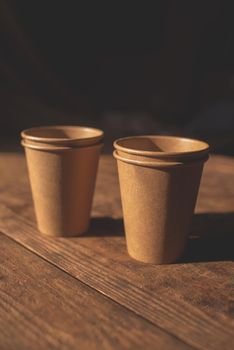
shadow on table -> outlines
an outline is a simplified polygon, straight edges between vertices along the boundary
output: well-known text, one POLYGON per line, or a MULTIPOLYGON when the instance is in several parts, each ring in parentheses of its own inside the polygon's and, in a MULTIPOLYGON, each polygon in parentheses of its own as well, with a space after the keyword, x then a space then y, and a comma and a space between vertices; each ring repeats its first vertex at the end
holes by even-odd
POLYGON ((98 218, 93 218, 92 217, 89 231, 87 233, 88 236, 111 237, 109 236, 124 236, 124 229, 122 217, 121 219, 116 219, 109 217, 96 217, 98 218))
MULTIPOLYGON (((185 254, 177 263, 201 262, 216 261, 225 261, 234 259, 234 212, 228 213, 208 213, 196 214, 194 217, 192 228, 185 254)), ((98 217, 92 219, 89 231, 85 234, 91 237, 107 237, 124 236, 124 228, 122 219, 116 219, 109 217, 98 217)))
POLYGON ((205 213, 195 215, 192 227, 192 233, 189 238, 188 245, 184 257, 178 262, 195 262, 218 261, 225 261, 234 259, 234 212, 226 213, 205 213))

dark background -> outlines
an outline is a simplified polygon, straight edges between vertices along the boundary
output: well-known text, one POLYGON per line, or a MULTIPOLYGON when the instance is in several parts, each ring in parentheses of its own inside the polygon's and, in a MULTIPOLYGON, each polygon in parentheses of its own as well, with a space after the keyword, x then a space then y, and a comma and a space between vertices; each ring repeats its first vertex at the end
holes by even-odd
POLYGON ((0 84, 1 111, 0 120, 0 145, 2 150, 13 150, 19 146, 19 130, 38 125, 61 124, 76 124, 100 127, 106 131, 106 151, 111 150, 111 144, 114 138, 125 135, 151 133, 183 135, 205 139, 210 142, 214 152, 234 155, 234 27, 232 1, 209 1, 165 0, 150 2, 137 2, 65 1, 34 1, 0 0, 1 53, 0 70, 1 79, 0 84))

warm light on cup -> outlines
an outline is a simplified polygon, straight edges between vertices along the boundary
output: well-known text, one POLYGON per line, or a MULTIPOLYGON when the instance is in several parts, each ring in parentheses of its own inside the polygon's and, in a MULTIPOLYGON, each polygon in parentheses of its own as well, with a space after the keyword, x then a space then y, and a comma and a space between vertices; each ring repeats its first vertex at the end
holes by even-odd
POLYGON ((99 158, 102 145, 103 132, 101 130, 83 127, 72 127, 72 134, 67 133, 69 127, 57 126, 54 127, 32 128, 21 133, 22 137, 22 145, 24 145, 37 222, 39 230, 44 234, 52 236, 71 236, 78 235, 86 231, 89 226, 91 209, 99 158), (62 137, 60 142, 59 135, 62 137))
POLYGON ((114 145, 115 149, 114 156, 117 160, 124 220, 128 253, 134 258, 143 262, 160 264, 173 262, 181 256, 184 251, 195 206, 204 163, 208 158, 209 146, 205 142, 172 136, 141 136, 124 138, 115 141, 114 145))

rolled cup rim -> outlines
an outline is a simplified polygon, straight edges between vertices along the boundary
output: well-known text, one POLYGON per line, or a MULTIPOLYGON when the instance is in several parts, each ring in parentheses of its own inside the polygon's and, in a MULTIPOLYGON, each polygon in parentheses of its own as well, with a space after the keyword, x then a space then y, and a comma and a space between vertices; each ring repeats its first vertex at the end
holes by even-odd
POLYGON ((118 139, 114 141, 113 145, 116 150, 126 153, 140 156, 153 157, 160 159, 178 157, 191 157, 203 156, 204 154, 208 154, 210 148, 209 144, 203 141, 196 139, 189 138, 176 136, 164 135, 142 135, 138 136, 131 136, 118 139), (183 151, 169 152, 155 151, 151 151, 136 149, 130 147, 126 147, 119 144, 124 141, 132 140, 137 139, 142 139, 147 138, 175 140, 195 143, 200 144, 201 148, 197 150, 183 151))
POLYGON ((149 161, 143 160, 124 158, 124 157, 119 155, 117 150, 116 149, 113 153, 113 157, 118 160, 129 164, 134 165, 145 167, 154 168, 163 168, 180 167, 189 166, 196 163, 203 163, 207 161, 209 157, 208 153, 204 157, 196 159, 195 159, 185 162, 181 162, 177 161, 173 162, 172 161, 168 161, 162 162, 164 161, 153 160, 149 161))
POLYGON ((26 129, 21 132, 21 137, 26 140, 41 143, 45 143, 55 145, 61 145, 68 146, 74 144, 82 146, 83 145, 91 144, 96 143, 101 140, 102 140, 104 136, 104 132, 100 129, 89 127, 84 126, 66 125, 53 125, 49 126, 43 126, 26 129), (87 134, 86 136, 72 137, 52 137, 38 136, 32 134, 39 132, 54 130, 67 131, 73 129, 78 131, 82 131, 87 134))
POLYGON ((89 148, 99 146, 101 149, 103 146, 103 142, 98 142, 94 144, 88 144, 81 147, 82 146, 64 146, 52 145, 36 143, 30 143, 30 141, 25 141, 25 139, 22 139, 21 141, 21 145, 25 148, 33 149, 34 150, 45 151, 58 152, 71 150, 85 148, 89 148))

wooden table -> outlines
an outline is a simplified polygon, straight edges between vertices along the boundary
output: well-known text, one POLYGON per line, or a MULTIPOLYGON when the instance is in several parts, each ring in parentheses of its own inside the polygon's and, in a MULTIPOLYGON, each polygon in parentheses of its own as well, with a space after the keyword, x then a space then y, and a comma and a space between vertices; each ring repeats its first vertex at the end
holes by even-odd
POLYGON ((178 263, 160 266, 148 265, 132 260, 126 252, 116 166, 111 156, 103 156, 101 160, 92 215, 93 219, 89 233, 81 237, 73 238, 47 238, 39 234, 36 228, 32 203, 24 158, 22 154, 2 153, 0 159, 0 240, 1 247, 0 260, 0 349, 135 349, 208 349, 229 350, 234 348, 234 266, 232 261, 234 246, 234 158, 215 156, 211 157, 205 169, 192 230, 186 254, 178 263))

